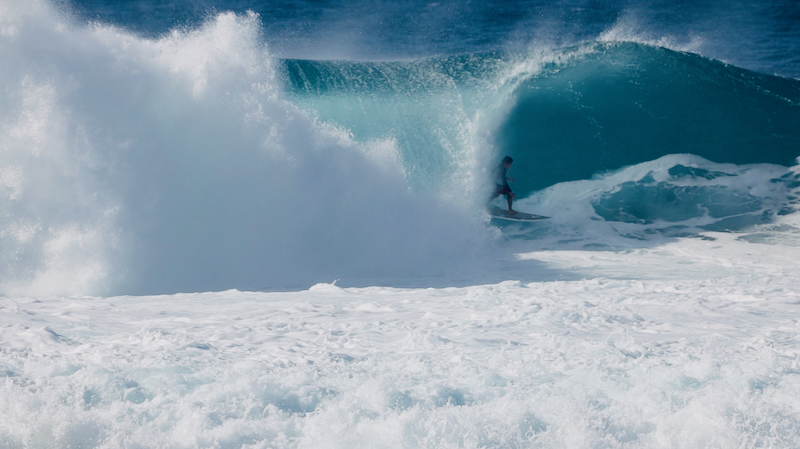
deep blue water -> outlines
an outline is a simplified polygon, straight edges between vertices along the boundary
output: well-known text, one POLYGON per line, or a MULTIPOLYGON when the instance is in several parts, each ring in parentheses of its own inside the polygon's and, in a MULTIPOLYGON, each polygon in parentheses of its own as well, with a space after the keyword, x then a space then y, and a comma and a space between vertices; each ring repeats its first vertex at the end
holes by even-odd
POLYGON ((83 19, 115 24, 148 36, 161 35, 176 27, 195 26, 214 14, 227 11, 242 13, 250 10, 260 14, 266 40, 282 57, 315 59, 348 58, 386 59, 524 49, 532 45, 567 46, 593 39, 620 23, 641 37, 655 39, 665 38, 676 43, 696 42, 701 54, 752 70, 794 78, 800 77, 800 3, 792 0, 740 1, 714 0, 643 0, 497 1, 410 1, 396 2, 373 0, 339 1, 171 0, 167 1, 83 0, 63 1, 83 19))

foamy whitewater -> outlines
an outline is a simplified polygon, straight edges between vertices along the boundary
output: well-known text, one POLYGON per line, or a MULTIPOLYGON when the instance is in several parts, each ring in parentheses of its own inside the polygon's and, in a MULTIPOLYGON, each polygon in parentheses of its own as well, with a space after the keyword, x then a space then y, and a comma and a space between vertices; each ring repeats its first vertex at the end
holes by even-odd
POLYGON ((64 2, 0 0, 0 448, 800 448, 800 48, 800 5, 790 0, 749 4, 669 2, 459 3, 288 2, 79 0, 64 2), (485 211, 492 170, 504 155, 512 155, 516 209, 553 218, 526 224, 492 220, 485 211))

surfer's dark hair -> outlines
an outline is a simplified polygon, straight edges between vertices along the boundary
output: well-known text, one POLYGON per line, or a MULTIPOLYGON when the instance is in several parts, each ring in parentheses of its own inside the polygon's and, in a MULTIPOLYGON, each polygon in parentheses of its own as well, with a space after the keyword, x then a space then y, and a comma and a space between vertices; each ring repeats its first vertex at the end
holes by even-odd
POLYGON ((513 161, 513 159, 509 156, 505 156, 502 161, 502 163, 512 163, 513 161))

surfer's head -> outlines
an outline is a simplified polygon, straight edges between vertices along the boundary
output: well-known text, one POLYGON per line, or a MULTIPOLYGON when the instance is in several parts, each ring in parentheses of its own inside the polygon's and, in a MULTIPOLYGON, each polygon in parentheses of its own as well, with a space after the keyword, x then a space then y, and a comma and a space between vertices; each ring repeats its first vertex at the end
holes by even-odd
POLYGON ((509 166, 513 163, 513 159, 509 156, 505 156, 502 161, 502 164, 509 166))

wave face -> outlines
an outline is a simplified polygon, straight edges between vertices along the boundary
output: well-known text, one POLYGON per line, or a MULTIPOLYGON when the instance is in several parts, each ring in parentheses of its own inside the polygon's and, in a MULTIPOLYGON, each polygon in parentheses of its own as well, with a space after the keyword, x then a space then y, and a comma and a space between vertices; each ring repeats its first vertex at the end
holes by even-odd
POLYGON ((620 240, 643 240, 694 235, 704 231, 742 231, 795 211, 797 175, 786 167, 795 165, 800 149, 800 85, 799 81, 754 73, 693 54, 629 42, 599 42, 552 51, 522 54, 488 53, 400 62, 284 61, 288 89, 294 101, 326 121, 342 124, 360 141, 390 135, 398 144, 410 183, 420 188, 450 188, 454 196, 471 182, 474 194, 480 197, 482 177, 503 154, 516 159, 512 172, 520 206, 555 218, 519 233, 504 225, 505 235, 537 239, 550 245, 556 242, 603 247, 620 240), (581 237, 590 227, 592 238, 581 237), (455 173, 470 174, 461 179, 455 173))
MULTIPOLYGON (((277 58, 266 46, 258 14, 217 14, 195 29, 176 30, 159 38, 143 38, 116 27, 99 24, 83 25, 43 2, 3 2, 0 21, 0 158, 2 291, 15 294, 160 293, 237 289, 260 290, 306 287, 318 281, 360 284, 408 282, 469 272, 484 263, 495 231, 478 211, 485 199, 487 170, 505 153, 514 157, 515 191, 539 212, 569 218, 558 233, 568 235, 584 227, 587 221, 645 226, 665 221, 682 226, 708 226, 696 220, 709 215, 718 221, 742 213, 767 213, 759 223, 792 209, 792 177, 787 168, 800 153, 800 81, 758 74, 694 55, 636 43, 596 42, 554 49, 470 54, 389 62, 319 61, 277 58), (743 182, 752 164, 768 165, 757 180, 703 191, 676 190, 670 180, 717 170, 743 182), (642 170, 665 157, 672 163, 650 180, 646 175, 603 176, 630 165, 642 170), (755 206, 748 206, 750 185, 770 185, 773 178, 786 187, 755 206), (635 205, 680 196, 681 205, 642 212, 635 205), (723 212, 709 205, 721 198, 746 205, 723 212), (571 190, 600 176, 602 189, 571 190), (592 213, 566 213, 592 203, 592 213)), ((620 231, 612 236, 649 234, 620 231)))
POLYGON ((516 190, 522 196, 561 182, 588 179, 595 174, 656 159, 669 154, 690 153, 720 163, 793 165, 800 152, 800 81, 754 73, 695 55, 642 44, 609 42, 564 49, 549 54, 479 54, 404 62, 355 62, 285 61, 289 84, 298 102, 324 119, 341 124, 361 138, 391 135, 398 139, 405 157, 415 165, 424 166, 422 177, 438 176, 434 171, 443 161, 424 161, 462 152, 475 153, 487 145, 495 156, 507 154, 515 158, 516 190), (475 142, 490 133, 486 142, 475 142), (484 132, 468 132, 482 127, 484 132))
POLYGON ((596 173, 656 159, 668 154, 685 153, 695 154, 716 162, 741 164, 766 163, 793 165, 800 152, 800 82, 793 80, 754 73, 695 55, 632 43, 607 43, 597 45, 582 57, 561 67, 546 68, 544 72, 521 83, 515 94, 516 103, 497 133, 497 146, 504 152, 519 160, 517 171, 536 175, 522 184, 523 195, 560 182, 589 178, 596 173))
POLYGON ((358 140, 391 139, 397 146, 409 183, 416 189, 443 193, 449 196, 462 195, 474 187, 476 169, 494 155, 492 137, 498 118, 503 116, 513 84, 498 79, 513 66, 502 54, 469 55, 398 62, 367 62, 283 60, 286 89, 293 102, 327 123, 334 123, 346 129, 358 140))

